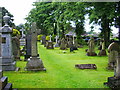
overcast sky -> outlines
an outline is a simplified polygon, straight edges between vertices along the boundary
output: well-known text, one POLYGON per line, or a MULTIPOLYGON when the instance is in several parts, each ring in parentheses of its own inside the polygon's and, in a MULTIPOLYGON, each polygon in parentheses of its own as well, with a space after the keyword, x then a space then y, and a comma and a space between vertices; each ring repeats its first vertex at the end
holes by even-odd
POLYGON ((29 11, 34 7, 32 6, 33 2, 37 1, 35 0, 0 0, 0 7, 5 7, 14 17, 14 22, 17 26, 18 25, 22 23, 26 23, 25 22, 24 18, 28 15, 29 11))
MULTIPOLYGON (((37 1, 35 0, 0 0, 0 7, 5 7, 14 17, 14 21, 15 25, 18 25, 22 23, 24 24, 25 23, 25 19, 24 18, 28 15, 29 11, 34 7, 32 6, 33 2, 37 1)), ((91 31, 90 30, 89 20, 86 20, 85 28, 87 31, 91 31)), ((100 26, 96 26, 94 30, 97 32, 100 32, 99 27, 100 26)), ((113 27, 112 29, 115 30, 112 32, 117 33, 118 31, 119 30, 113 27)))

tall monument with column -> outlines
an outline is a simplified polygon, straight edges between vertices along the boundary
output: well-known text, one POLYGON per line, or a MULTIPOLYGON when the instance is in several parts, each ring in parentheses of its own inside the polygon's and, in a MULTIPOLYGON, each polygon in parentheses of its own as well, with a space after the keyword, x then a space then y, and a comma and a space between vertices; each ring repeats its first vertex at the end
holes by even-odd
POLYGON ((1 35, 2 33, 1 38, 2 38, 1 45, 1 50, 0 63, 1 61, 0 66, 2 66, 2 70, 5 71, 12 71, 16 70, 16 62, 14 60, 12 49, 12 28, 10 28, 8 24, 10 20, 10 18, 7 14, 6 12, 6 14, 3 18, 5 24, 0 30, 1 35))

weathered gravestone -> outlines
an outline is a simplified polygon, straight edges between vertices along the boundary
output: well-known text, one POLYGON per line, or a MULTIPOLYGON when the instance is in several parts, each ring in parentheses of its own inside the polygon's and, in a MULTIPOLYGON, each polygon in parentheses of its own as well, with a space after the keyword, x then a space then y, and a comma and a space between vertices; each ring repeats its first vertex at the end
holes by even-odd
POLYGON ((108 77, 108 82, 107 83, 103 83, 106 85, 110 87, 111 88, 120 88, 120 47, 119 43, 114 43, 111 48, 113 50, 117 51, 118 53, 117 59, 116 62, 116 67, 114 69, 115 73, 114 71, 114 76, 112 77, 108 77))
POLYGON ((0 59, 1 61, 0 62, 2 62, 0 65, 1 67, 2 65, 2 70, 5 71, 14 71, 16 68, 16 61, 15 63, 12 49, 12 37, 11 39, 12 33, 12 28, 9 27, 8 22, 10 21, 10 17, 6 14, 7 15, 3 17, 5 24, 0 30, 0 33, 2 33, 2 42, 1 51, 1 55, 0 59))
POLYGON ((50 41, 46 42, 46 48, 49 49, 54 49, 52 39, 51 41, 52 36, 50 34, 50 41))
POLYGON ((105 48, 105 41, 104 40, 100 41, 102 42, 102 48, 98 54, 98 56, 106 56, 107 54, 105 48))
POLYGON ((46 43, 46 36, 44 34, 41 38, 42 40, 42 44, 45 45, 46 43))
POLYGON ((10 83, 8 83, 8 77, 4 76, 3 78, 3 73, 1 69, 0 72, 0 90, 12 90, 12 84, 10 83))
POLYGON ((66 38, 62 38, 60 45, 60 49, 63 50, 67 49, 67 43, 65 39, 66 38))
POLYGON ((58 40, 59 37, 57 36, 55 37, 56 43, 54 46, 55 47, 59 47, 58 40))
POLYGON ((81 69, 97 69, 97 68, 96 64, 76 64, 75 67, 81 69))
POLYGON ((96 56, 97 54, 96 55, 94 48, 95 50, 95 46, 94 39, 92 36, 88 42, 89 46, 87 53, 88 56, 96 56))
POLYGON ((67 48, 69 48, 73 47, 73 41, 71 37, 69 37, 67 44, 67 48))
POLYGON ((32 36, 31 31, 30 29, 27 33, 26 38, 26 42, 25 49, 26 47, 25 53, 26 51, 25 57, 25 61, 29 60, 27 59, 30 58, 31 54, 31 38, 32 36))
POLYGON ((45 67, 43 66, 43 62, 42 61, 39 57, 37 50, 37 38, 36 27, 36 23, 32 23, 32 30, 31 43, 31 57, 29 58, 25 68, 27 71, 46 71, 45 67))
POLYGON ((20 60, 20 42, 18 37, 16 36, 14 37, 12 37, 12 43, 13 53, 15 60, 20 60))
POLYGON ((116 43, 114 42, 110 44, 108 48, 109 55, 108 56, 108 67, 107 68, 111 70, 113 70, 115 66, 118 55, 118 52, 113 48, 118 48, 116 47, 115 46, 116 43))

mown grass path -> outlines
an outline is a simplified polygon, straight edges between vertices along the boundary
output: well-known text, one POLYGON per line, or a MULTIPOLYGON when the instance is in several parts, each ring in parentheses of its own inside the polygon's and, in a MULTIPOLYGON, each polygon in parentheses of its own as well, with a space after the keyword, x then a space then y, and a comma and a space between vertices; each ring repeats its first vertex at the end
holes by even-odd
POLYGON ((18 61, 16 65, 22 69, 18 72, 4 72, 4 76, 8 76, 9 78, 9 82, 13 83, 13 87, 16 88, 105 88, 107 87, 102 84, 107 81, 107 77, 113 76, 113 71, 109 71, 106 69, 108 61, 108 57, 107 56, 103 57, 97 57, 99 56, 92 57, 86 56, 85 48, 78 48, 80 49, 74 52, 76 53, 70 53, 69 50, 64 50, 67 53, 63 53, 63 50, 60 50, 59 48, 55 48, 54 50, 50 50, 46 49, 42 44, 41 46, 39 42, 38 45, 38 51, 43 62, 45 67, 47 70, 46 72, 42 71, 43 72, 32 72, 24 71, 24 68, 26 64, 26 62, 22 61, 18 61), (97 70, 83 70, 77 69, 75 68, 75 64, 90 64, 96 64, 97 66, 97 70))

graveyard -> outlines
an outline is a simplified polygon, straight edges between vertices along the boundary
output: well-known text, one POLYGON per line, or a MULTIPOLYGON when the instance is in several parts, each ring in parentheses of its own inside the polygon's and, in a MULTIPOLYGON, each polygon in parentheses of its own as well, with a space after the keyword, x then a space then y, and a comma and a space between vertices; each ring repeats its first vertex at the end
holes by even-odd
POLYGON ((63 51, 58 48, 56 48, 53 50, 49 50, 44 47, 39 41, 38 44, 38 51, 40 55, 40 58, 43 60, 44 64, 45 67, 47 71, 39 72, 32 72, 24 71, 25 65, 26 67, 26 62, 22 61, 18 61, 17 63, 17 67, 19 67, 22 69, 18 72, 5 72, 4 75, 9 77, 9 82, 12 82, 15 89, 16 88, 108 88, 102 83, 107 81, 107 77, 109 77, 113 75, 114 74, 113 71, 109 70, 106 69, 108 61, 108 57, 107 56, 101 57, 100 56, 90 57, 86 56, 86 54, 85 50, 87 47, 87 46, 84 48, 81 48, 77 51, 70 53, 69 50, 65 50, 66 52, 67 53, 63 53, 63 51), (97 70, 82 70, 75 68, 75 64, 79 64, 79 63, 83 64, 87 64, 92 63, 96 64, 97 68, 97 70))
POLYGON ((45 2, 37 0, 36 2, 32 2, 33 7, 23 19, 27 22, 17 25, 14 21, 14 16, 4 7, 0 7, 0 90, 38 89, 43 88, 62 88, 95 89, 116 89, 120 88, 120 20, 120 2, 116 1, 117 2, 97 2, 93 3, 77 2, 55 2, 53 1, 49 2, 45 1, 45 2))

